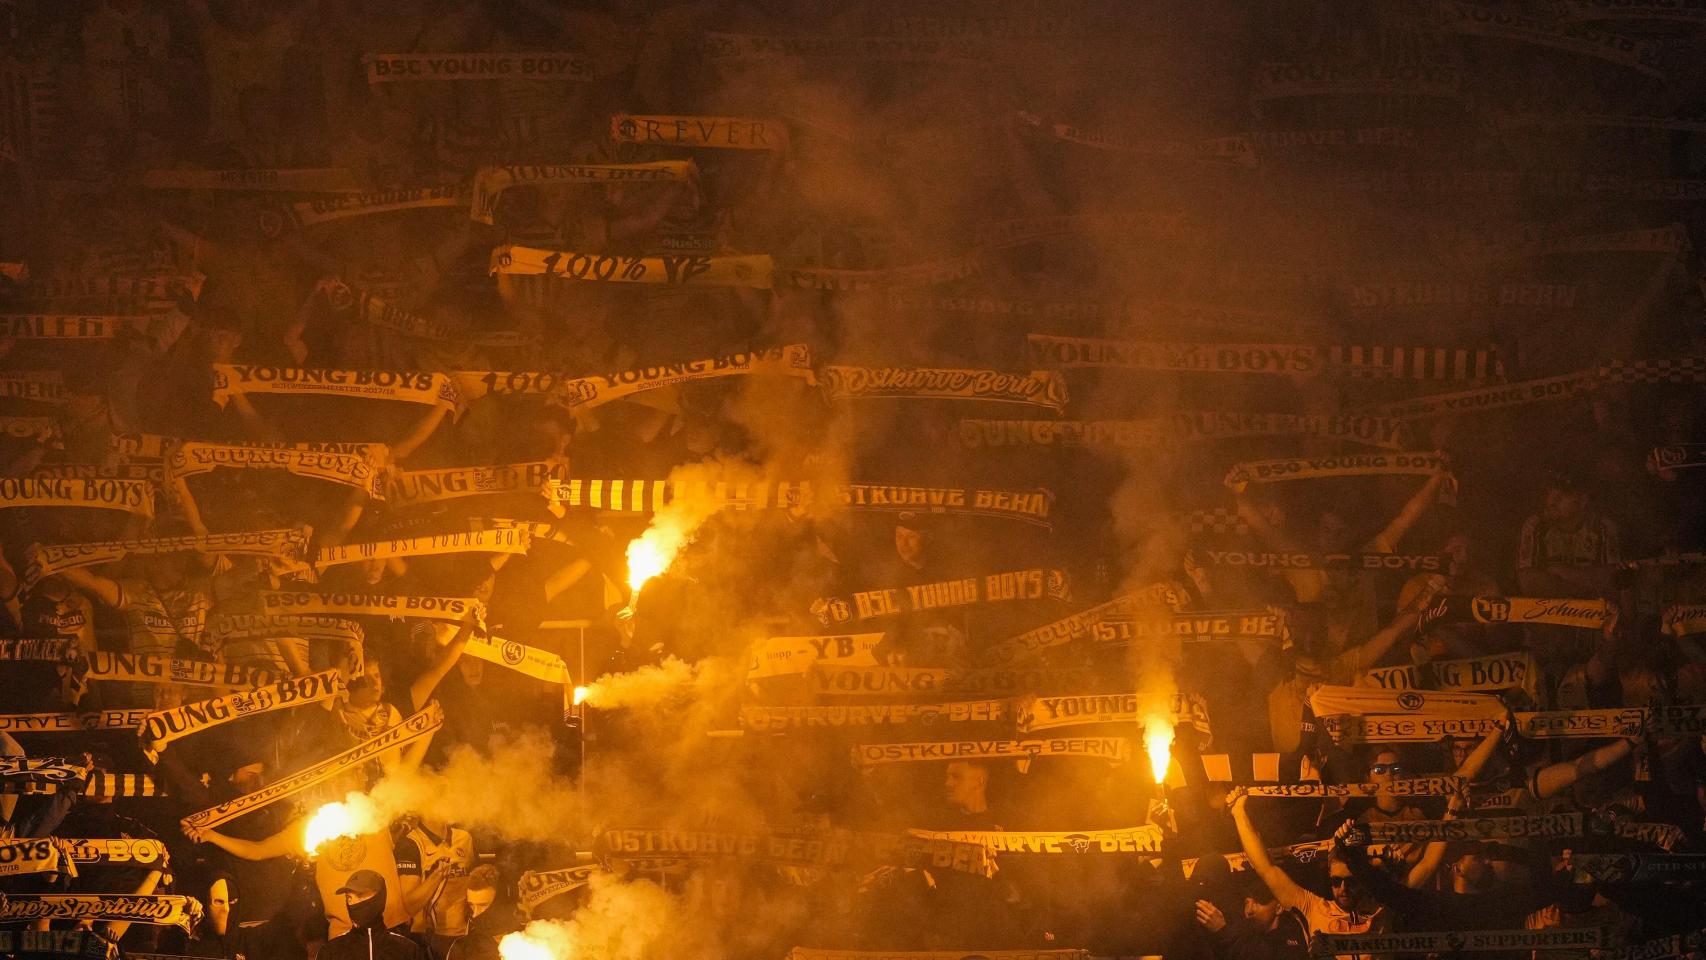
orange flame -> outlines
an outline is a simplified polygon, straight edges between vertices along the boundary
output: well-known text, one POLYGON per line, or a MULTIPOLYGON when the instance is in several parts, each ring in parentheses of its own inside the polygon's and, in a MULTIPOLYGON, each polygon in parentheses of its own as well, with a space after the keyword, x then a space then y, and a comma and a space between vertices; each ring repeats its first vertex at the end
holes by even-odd
POLYGON ((569 924, 553 921, 532 921, 522 930, 508 933, 497 943, 501 960, 571 960, 576 952, 575 939, 569 924))
POLYGON ((317 856, 324 844, 339 838, 358 836, 376 832, 384 826, 384 820, 372 800, 362 794, 350 793, 343 802, 335 801, 322 805, 309 818, 304 833, 304 850, 310 857, 317 856))
POLYGON ((685 542, 685 536, 667 526, 654 526, 629 544, 626 551, 628 566, 628 585, 633 596, 637 597, 641 589, 649 580, 666 571, 685 542))
POLYGON ((1149 758, 1154 782, 1160 784, 1164 782, 1171 762, 1171 747, 1174 739, 1173 718, 1167 715, 1155 715, 1146 719, 1144 735, 1144 742, 1149 758))

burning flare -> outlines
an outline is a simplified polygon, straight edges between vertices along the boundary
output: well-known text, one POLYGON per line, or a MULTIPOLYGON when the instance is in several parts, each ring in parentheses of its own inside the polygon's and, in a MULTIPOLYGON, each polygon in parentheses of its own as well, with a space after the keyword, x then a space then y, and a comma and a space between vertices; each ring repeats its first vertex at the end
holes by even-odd
POLYGON ((667 569, 686 542, 686 532, 672 524, 661 523, 648 529, 639 537, 629 543, 626 552, 628 564, 628 583, 632 595, 636 599, 644 584, 667 569))
POLYGON ((567 924, 549 921, 532 921, 523 930, 510 933, 502 937, 498 944, 499 953, 502 960, 572 960, 574 953, 574 939, 567 924))
POLYGON ((585 686, 577 686, 573 688, 572 697, 572 704, 580 707, 587 698, 589 692, 589 688, 585 686))
POLYGON ((692 464, 672 471, 669 480, 677 495, 654 514, 649 526, 640 537, 630 542, 626 551, 628 566, 628 585, 635 598, 648 580, 666 571, 704 523, 726 506, 725 495, 730 486, 750 472, 735 466, 719 464, 692 464))
POLYGON ((304 849, 310 857, 317 856, 324 844, 341 837, 351 837, 373 833, 384 827, 385 821, 375 803, 363 794, 351 793, 341 802, 335 801, 323 805, 310 816, 304 832, 304 849))
POLYGON ((1170 715, 1154 714, 1145 720, 1144 741, 1149 758, 1154 782, 1160 784, 1164 782, 1171 760, 1171 746, 1174 740, 1173 719, 1170 715))

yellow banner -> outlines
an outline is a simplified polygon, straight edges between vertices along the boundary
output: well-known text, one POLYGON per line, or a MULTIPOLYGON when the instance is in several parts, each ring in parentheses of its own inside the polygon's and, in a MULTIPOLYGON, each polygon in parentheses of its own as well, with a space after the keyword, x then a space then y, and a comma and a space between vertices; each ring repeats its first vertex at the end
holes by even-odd
POLYGON ((191 703, 150 713, 145 717, 139 735, 155 751, 178 739, 240 718, 319 702, 341 694, 344 688, 337 670, 299 677, 286 677, 268 686, 191 703))
POLYGON ((454 597, 352 593, 325 593, 302 591, 271 590, 258 592, 263 609, 266 614, 313 614, 343 616, 382 616, 394 619, 409 617, 458 623, 472 611, 480 621, 484 619, 485 609, 483 602, 471 597, 454 597))
POLYGON ((769 255, 700 256, 628 256, 560 251, 516 245, 504 245, 493 250, 489 272, 496 274, 540 275, 580 281, 634 284, 722 286, 768 289, 773 285, 774 263, 769 255))
POLYGON ((1061 412, 1068 401, 1066 383, 1052 372, 1012 373, 983 369, 906 367, 872 367, 829 365, 822 368, 821 374, 826 395, 832 400, 894 398, 915 399, 949 399, 1032 404, 1061 412))
POLYGON ((277 572, 301 566, 307 546, 307 532, 302 529, 276 529, 179 537, 65 544, 32 544, 25 552, 25 585, 29 587, 44 577, 70 569, 110 563, 132 555, 154 555, 189 551, 203 554, 255 556, 270 561, 277 572))
POLYGON ((461 208, 467 204, 467 195, 459 184, 382 191, 293 202, 284 207, 281 214, 270 211, 263 214, 260 223, 263 234, 275 237, 282 232, 287 221, 298 229, 338 220, 409 210, 440 208, 461 208))
POLYGON ((559 186, 581 184, 672 182, 692 181, 698 174, 692 160, 680 161, 674 160, 642 163, 515 165, 480 167, 473 180, 473 196, 470 217, 477 222, 492 224, 501 192, 515 186, 559 186))
MULTIPOLYGON (((1030 695, 1016 701, 1015 718, 1018 731, 1024 733, 1066 726, 1117 723, 1146 723, 1153 708, 1152 698, 1133 693, 1111 694, 1049 695, 1030 695)), ((1169 715, 1174 725, 1187 724, 1206 736, 1211 733, 1206 701, 1196 694, 1174 693, 1158 706, 1169 715)))
POLYGON ((195 898, 177 895, 80 894, 10 894, 0 900, 0 922, 60 921, 112 921, 181 927, 187 933, 201 920, 201 905, 195 898))
POLYGON ((587 409, 649 390, 702 380, 741 375, 770 375, 800 377, 810 384, 815 380, 809 347, 804 344, 793 344, 785 346, 733 353, 715 357, 640 368, 562 381, 549 392, 550 401, 572 409, 587 409))
POLYGON ((174 450, 168 459, 167 472, 169 480, 184 494, 183 479, 222 468, 245 469, 282 469, 299 476, 324 480, 355 488, 378 500, 384 499, 383 466, 389 458, 389 449, 375 444, 365 453, 338 453, 258 445, 185 442, 174 450))
POLYGON ((59 418, 47 416, 0 416, 0 435, 17 439, 30 440, 37 443, 59 448, 63 446, 63 440, 60 429, 59 418))
POLYGON ((526 554, 531 544, 531 533, 520 527, 428 535, 383 541, 342 545, 321 548, 313 564, 318 569, 342 564, 400 557, 426 556, 468 552, 516 554, 526 554))
POLYGON ((261 168, 257 169, 170 169, 148 170, 143 173, 142 184, 146 189, 171 190, 313 193, 360 193, 360 185, 348 170, 340 168, 261 168))
POLYGON ((150 519, 154 516, 155 488, 144 480, 0 478, 0 509, 22 507, 81 507, 119 510, 150 519))
POLYGON ((1045 649, 1062 645, 1090 635, 1097 626, 1107 620, 1128 615, 1140 610, 1148 603, 1174 610, 1179 609, 1186 600, 1170 589, 1166 589, 1159 595, 1133 593, 1121 596, 1092 608, 1071 615, 992 645, 982 652, 981 659, 987 663, 1009 664, 1027 659, 1045 649))
POLYGON ((389 476, 389 499, 394 508, 439 502, 465 497, 517 493, 536 494, 552 482, 566 479, 569 464, 565 458, 521 463, 418 470, 394 470, 389 476))
POLYGON ((1117 763, 1127 762, 1132 754, 1132 743, 1128 738, 1099 737, 1095 738, 1063 738, 1016 740, 946 741, 860 744, 852 748, 853 761, 857 766, 866 767, 893 763, 1007 759, 1025 761, 1046 756, 1072 757, 1102 759, 1117 763))
POLYGON ((752 705, 741 708, 741 725, 750 730, 778 732, 790 729, 909 724, 1004 722, 1011 717, 1010 702, 1005 699, 922 703, 803 706, 774 706, 752 705))
POLYGON ((787 127, 779 120, 712 116, 646 115, 617 114, 610 119, 610 135, 615 142, 653 145, 746 150, 784 150, 788 144, 787 127))
POLYGON ((0 316, 0 339, 100 340, 115 337, 121 329, 146 325, 152 318, 145 315, 132 315, 6 314, 0 316))
POLYGON ((97 650, 88 653, 83 678, 91 680, 166 683, 221 687, 258 688, 281 679, 268 670, 220 661, 186 660, 146 654, 123 653, 97 650))
POLYGON ((214 401, 222 407, 227 405, 231 396, 260 394, 384 399, 444 407, 458 417, 466 406, 453 380, 445 373, 415 371, 325 370, 239 364, 214 364, 214 401))
POLYGON ((1365 687, 1321 685, 1310 696, 1310 705, 1316 716, 1388 714, 1399 715, 1423 715, 1435 718, 1494 719, 1504 717, 1506 709, 1497 697, 1488 694, 1406 690, 1388 690, 1365 687))
POLYGON ((584 55, 559 51, 536 52, 404 53, 366 53, 362 58, 369 84, 395 82, 497 80, 563 81, 591 81, 594 77, 591 60, 584 55))
POLYGON ((504 667, 545 682, 561 685, 570 683, 570 676, 566 663, 557 654, 511 640, 475 632, 469 636, 464 652, 479 659, 504 667))
POLYGON ((930 839, 981 844, 995 854, 1065 854, 1136 853, 1159 854, 1163 837, 1160 828, 1152 823, 1132 828, 1077 831, 936 831, 910 830, 911 835, 930 839))
POLYGON ((62 372, 55 370, 34 370, 30 371, 9 371, 0 375, 0 399, 17 399, 45 403, 60 403, 66 398, 62 372))

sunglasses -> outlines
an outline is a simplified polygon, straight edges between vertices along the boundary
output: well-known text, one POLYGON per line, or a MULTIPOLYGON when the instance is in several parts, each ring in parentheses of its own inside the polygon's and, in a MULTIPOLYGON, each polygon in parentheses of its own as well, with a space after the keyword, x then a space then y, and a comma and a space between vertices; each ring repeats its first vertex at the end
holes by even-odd
POLYGON ((1334 888, 1355 884, 1355 878, 1352 876, 1330 876, 1330 885, 1334 888))
POLYGON ((1397 774, 1401 772, 1405 769, 1403 765, 1399 763, 1377 763, 1370 766, 1370 773, 1374 775, 1380 775, 1397 774))

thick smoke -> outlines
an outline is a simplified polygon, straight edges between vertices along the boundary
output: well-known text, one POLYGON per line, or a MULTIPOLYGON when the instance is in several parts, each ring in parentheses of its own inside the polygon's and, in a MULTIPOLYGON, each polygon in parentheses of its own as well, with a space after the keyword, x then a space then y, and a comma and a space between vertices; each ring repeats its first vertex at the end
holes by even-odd
POLYGON ((600 709, 655 709, 677 699, 691 694, 702 685, 710 689, 737 678, 719 676, 716 666, 724 661, 706 660, 691 664, 671 655, 656 665, 649 665, 630 672, 602 677, 586 686, 581 701, 588 707, 600 709))
POLYGON ((517 737, 493 740, 488 756, 468 747, 455 748, 442 768, 393 772, 376 784, 367 797, 390 818, 412 812, 439 822, 453 822, 494 832, 506 839, 555 843, 574 833, 581 805, 579 792, 568 779, 553 774, 550 760, 556 746, 543 731, 528 731, 517 737))
POLYGON ((504 936, 498 944, 502 960, 575 960, 592 957, 601 960, 656 960, 697 955, 695 951, 709 947, 691 925, 676 924, 682 909, 681 899, 650 881, 621 882, 605 875, 594 875, 589 885, 590 894, 584 906, 569 920, 534 920, 521 931, 504 936))

